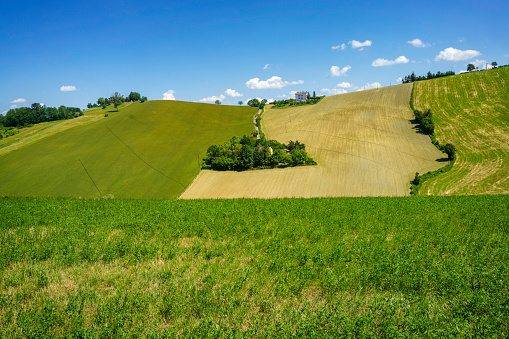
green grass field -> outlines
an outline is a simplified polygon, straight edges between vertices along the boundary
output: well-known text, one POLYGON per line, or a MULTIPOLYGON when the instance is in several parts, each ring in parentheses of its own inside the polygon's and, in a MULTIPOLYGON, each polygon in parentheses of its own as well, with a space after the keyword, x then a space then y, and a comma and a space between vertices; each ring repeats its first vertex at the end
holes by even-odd
POLYGON ((3 176, 0 186, 0 196, 28 196, 89 198, 102 197, 149 199, 175 198, 189 185, 200 169, 199 162, 209 145, 227 140, 233 135, 249 134, 253 130, 252 117, 257 109, 247 107, 225 106, 174 101, 150 101, 143 103, 136 103, 120 108, 120 113, 110 109, 103 110, 95 109, 94 114, 109 113, 107 117, 86 125, 70 128, 0 156, 0 172, 3 176))
POLYGON ((420 194, 439 195, 464 194, 509 194, 509 67, 418 82, 414 83, 414 105, 416 109, 422 109, 430 108, 434 115, 436 137, 442 144, 449 143, 456 145, 458 158, 451 171, 425 182, 420 190, 420 194))
POLYGON ((311 199, 170 201, 0 198, 0 337, 39 338, 174 337, 178 336, 211 337, 402 337, 442 338, 451 337, 509 337, 509 195, 486 196, 311 199))

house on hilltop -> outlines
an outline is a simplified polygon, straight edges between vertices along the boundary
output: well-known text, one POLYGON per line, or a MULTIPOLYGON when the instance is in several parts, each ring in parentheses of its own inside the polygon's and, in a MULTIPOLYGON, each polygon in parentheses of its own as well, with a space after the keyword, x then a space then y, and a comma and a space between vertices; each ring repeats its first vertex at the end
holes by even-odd
POLYGON ((296 92, 295 95, 295 102, 307 101, 308 99, 308 93, 306 92, 296 92))

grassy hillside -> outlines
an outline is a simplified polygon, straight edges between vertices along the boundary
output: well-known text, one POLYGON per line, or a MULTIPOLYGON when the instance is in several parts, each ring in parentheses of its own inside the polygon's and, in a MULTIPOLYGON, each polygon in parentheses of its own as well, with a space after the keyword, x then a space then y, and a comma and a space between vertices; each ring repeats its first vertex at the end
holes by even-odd
POLYGON ((88 198, 111 196, 118 198, 148 198, 152 199, 177 197, 199 172, 199 158, 203 156, 208 145, 228 140, 233 135, 249 134, 253 129, 252 118, 257 109, 246 107, 223 106, 173 101, 150 101, 129 105, 118 112, 107 112, 109 116, 101 119, 89 124, 71 128, 45 138, 27 146, 0 156, 0 171, 4 179, 0 182, 0 195, 15 196, 81 197, 88 198))
POLYGON ((442 143, 450 142, 454 144, 458 151, 458 158, 452 170, 424 183, 421 189, 421 194, 445 195, 454 194, 509 194, 509 67, 497 69, 417 82, 414 86, 414 105, 416 109, 422 109, 430 108, 434 115, 436 137, 442 143))
POLYGON ((509 196, 489 196, 311 199, 182 201, 43 199, 0 199, 0 337, 165 337, 193 335, 197 337, 287 337, 294 335, 305 337, 480 337, 508 337, 509 333, 509 212, 509 196))
POLYGON ((229 198, 246 197, 251 198, 358 196, 404 196, 409 194, 409 183, 416 171, 423 172, 434 170, 444 165, 444 155, 433 146, 428 136, 418 133, 409 104, 412 85, 408 84, 328 97, 317 104, 285 109, 266 109, 262 116, 262 128, 267 138, 286 143, 290 140, 298 140, 304 143, 309 154, 318 164, 318 166, 243 172, 239 173, 203 171, 181 197, 186 198, 229 198))

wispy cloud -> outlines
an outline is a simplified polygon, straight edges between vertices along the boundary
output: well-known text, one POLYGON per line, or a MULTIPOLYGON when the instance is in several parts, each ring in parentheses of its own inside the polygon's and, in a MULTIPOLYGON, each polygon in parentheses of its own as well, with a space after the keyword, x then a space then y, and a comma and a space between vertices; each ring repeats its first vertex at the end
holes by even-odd
POLYGON ((215 102, 216 100, 220 100, 220 101, 225 99, 225 96, 221 94, 220 96, 212 96, 204 98, 198 101, 201 102, 215 102))
POLYGON ((389 60, 381 58, 379 58, 373 61, 371 65, 371 66, 376 67, 384 66, 388 66, 396 64, 401 64, 408 63, 409 61, 409 59, 404 56, 400 56, 394 60, 389 60))
POLYGON ((23 98, 20 98, 16 99, 10 102, 11 103, 17 104, 18 103, 26 103, 27 101, 27 100, 23 98))
POLYGON ((167 92, 163 93, 163 100, 176 100, 174 95, 175 93, 175 91, 173 90, 168 90, 167 92))
POLYGON ((424 43, 419 39, 417 38, 407 42, 415 47, 422 48, 429 47, 432 45, 428 43, 424 43))
POLYGON ((264 65, 263 70, 266 70, 271 68, 272 64, 265 64, 265 67, 264 65))
POLYGON ((461 50, 450 47, 442 51, 435 57, 435 61, 441 61, 439 60, 450 61, 459 61, 471 59, 482 54, 478 51, 474 50, 461 50))
POLYGON ((275 76, 263 81, 256 77, 246 82, 246 86, 250 89, 277 89, 285 87, 291 85, 303 84, 304 82, 303 80, 293 81, 283 81, 281 77, 275 76))
POLYGON ((18 107, 16 106, 18 105, 14 104, 10 106, 10 109, 14 109, 18 107))
POLYGON ((348 65, 340 69, 338 66, 332 66, 328 75, 328 77, 333 77, 346 76, 348 71, 352 68, 348 65))
POLYGON ((344 43, 341 44, 336 46, 332 46, 331 49, 334 50, 342 50, 346 49, 346 44, 344 43))
POLYGON ((74 86, 70 86, 72 85, 68 86, 61 86, 60 89, 61 92, 66 92, 75 91, 79 90, 74 86))
POLYGON ((376 82, 372 83, 368 83, 357 90, 357 91, 361 91, 371 89, 377 88, 381 87, 381 84, 379 82, 376 82))
POLYGON ((341 88, 334 88, 330 89, 328 88, 325 88, 321 89, 322 94, 323 93, 327 93, 332 95, 343 94, 347 93, 347 91, 345 89, 341 88))

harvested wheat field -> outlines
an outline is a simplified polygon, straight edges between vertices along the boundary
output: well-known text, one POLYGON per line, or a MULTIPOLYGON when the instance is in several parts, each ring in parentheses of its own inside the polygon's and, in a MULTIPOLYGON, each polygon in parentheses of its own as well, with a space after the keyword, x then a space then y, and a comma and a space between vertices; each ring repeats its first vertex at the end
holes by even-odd
POLYGON ((262 128, 267 138, 285 142, 298 140, 304 143, 309 154, 319 165, 313 166, 239 172, 201 171, 197 177, 180 198, 185 199, 231 198, 331 197, 352 196, 404 196, 409 194, 409 183, 416 173, 435 170, 444 165, 445 156, 432 145, 428 136, 420 133, 413 121, 413 114, 409 107, 412 84, 407 84, 359 92, 326 97, 319 104, 285 109, 266 109, 262 116, 262 128))
POLYGON ((457 159, 451 171, 447 172, 424 183, 421 189, 421 194, 432 195, 485 194, 509 194, 509 67, 497 69, 417 82, 414 91, 414 105, 416 109, 431 109, 434 115, 436 137, 442 144, 449 143, 454 144, 457 150, 457 159))

